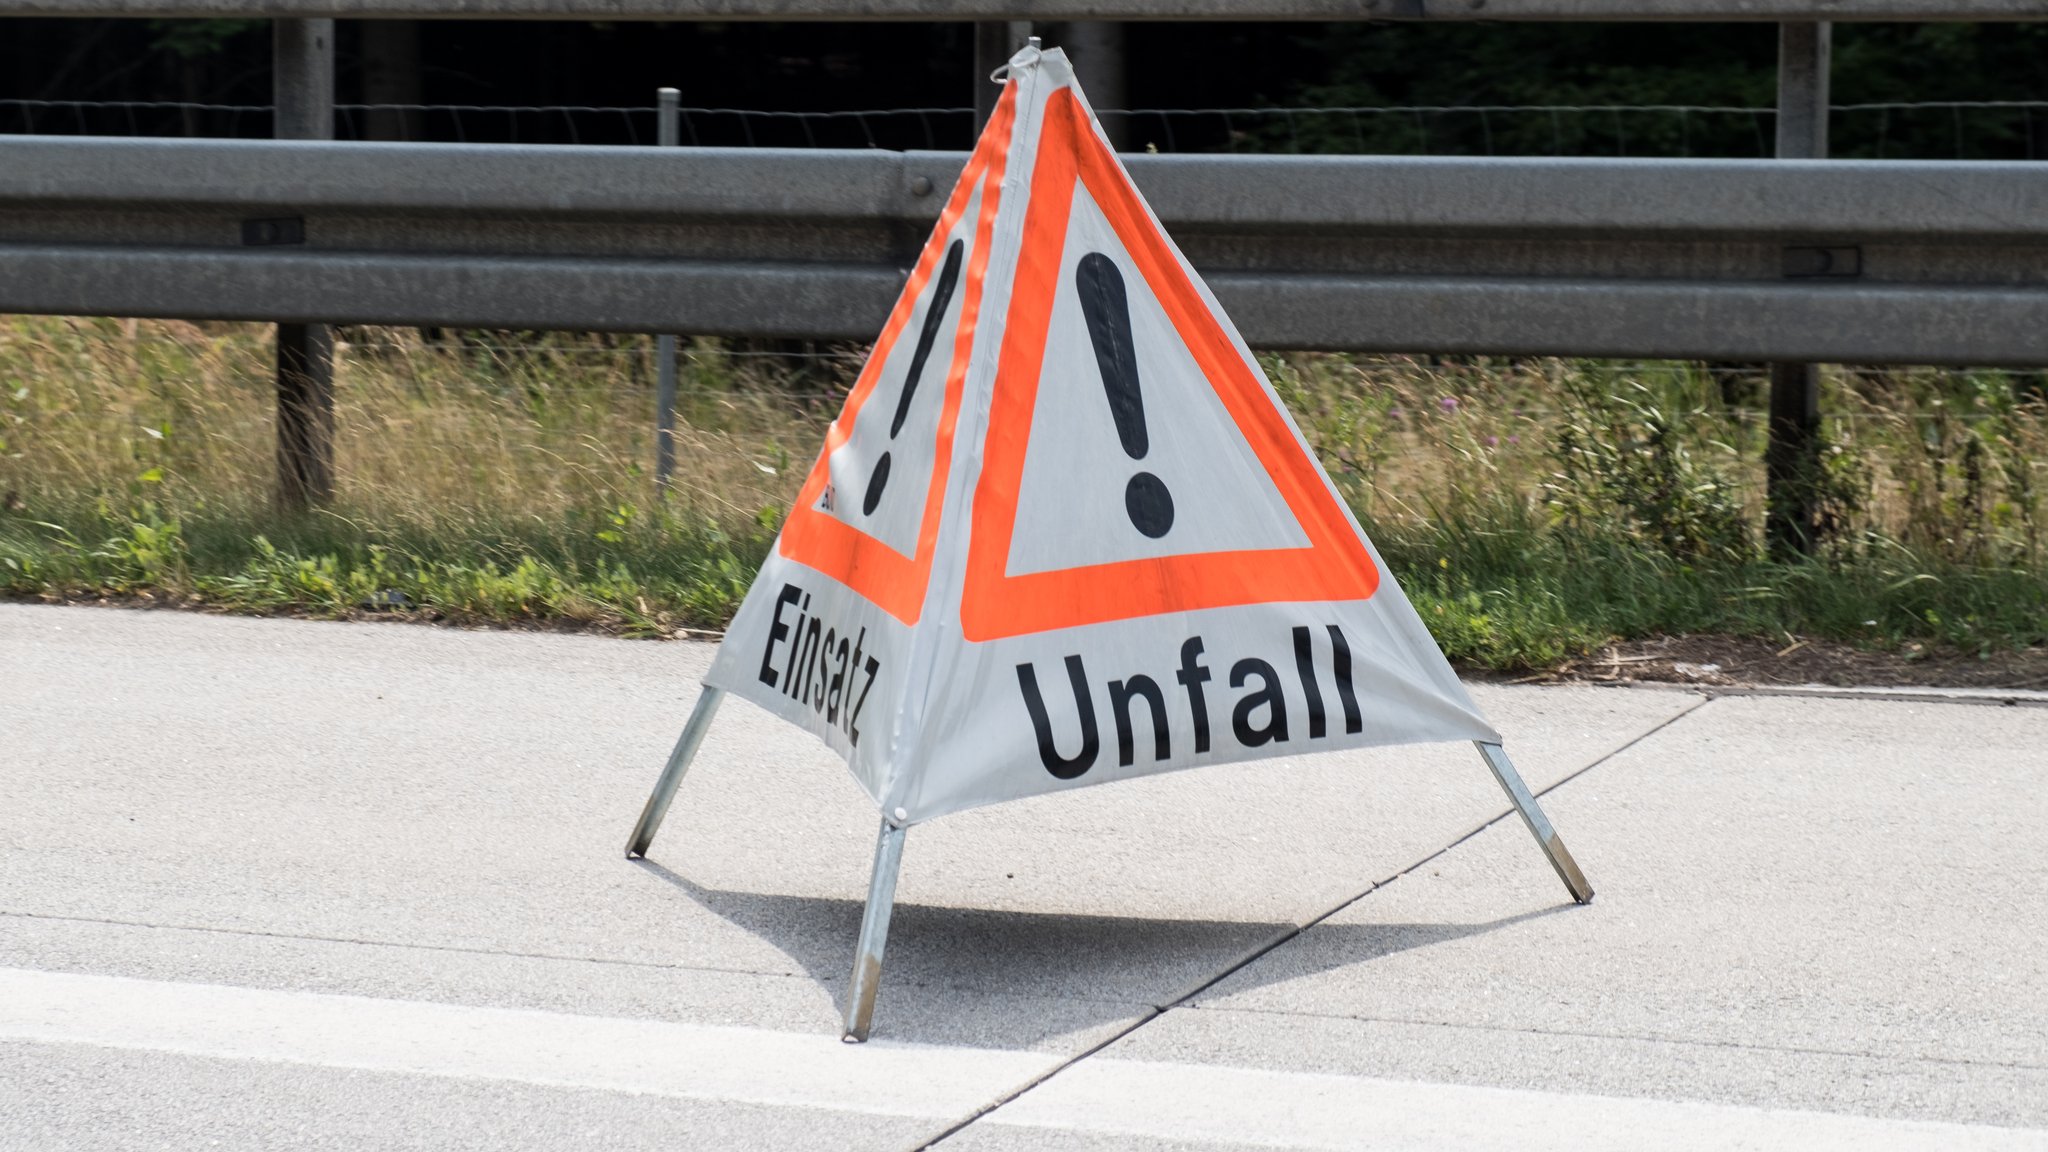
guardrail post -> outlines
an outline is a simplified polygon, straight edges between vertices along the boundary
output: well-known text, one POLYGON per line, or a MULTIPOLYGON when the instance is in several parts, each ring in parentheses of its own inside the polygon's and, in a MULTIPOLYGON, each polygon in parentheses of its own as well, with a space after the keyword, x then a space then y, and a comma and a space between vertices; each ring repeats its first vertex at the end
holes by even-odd
MULTIPOLYGON (((674 465, 674 413, 677 396, 677 335, 664 333, 657 336, 657 368, 658 372, 656 430, 655 474, 658 492, 665 493, 672 477, 674 465)), ((657 144, 661 147, 679 146, 679 89, 664 86, 657 91, 657 144)))
MULTIPOLYGON (((1816 483, 1821 466, 1819 428, 1819 365, 1777 361, 1770 365, 1770 389, 1766 457, 1766 537, 1772 554, 1782 557, 1811 554, 1817 542, 1816 483)), ((1781 159, 1819 159, 1828 156, 1831 25, 1823 21, 1780 24, 1780 43, 1776 156, 1781 159)))
MULTIPOLYGON (((278 503, 286 509, 301 509, 330 500, 333 494, 333 396, 332 329, 325 324, 278 324, 276 348, 278 503)), ((334 21, 330 19, 281 19, 274 21, 274 136, 281 139, 332 140, 334 133, 334 21)))
POLYGON ((991 74, 1006 63, 1033 33, 1031 21, 984 21, 975 23, 974 101, 975 113, 974 133, 977 139, 993 113, 1002 91, 1001 87, 988 80, 991 74))

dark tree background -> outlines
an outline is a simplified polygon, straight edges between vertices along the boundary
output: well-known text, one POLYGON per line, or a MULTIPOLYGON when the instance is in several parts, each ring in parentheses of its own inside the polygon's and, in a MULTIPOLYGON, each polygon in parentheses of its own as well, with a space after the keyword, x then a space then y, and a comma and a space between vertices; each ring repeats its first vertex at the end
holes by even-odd
MULTIPOLYGON (((1134 115, 1127 123, 1129 144, 1173 150, 1247 149, 1410 152, 1754 155, 1768 151, 1769 116, 1711 111, 1623 111, 1607 106, 1770 107, 1777 33, 1771 25, 1315 25, 1277 24, 1128 24, 1124 106, 1143 109, 1565 105, 1579 111, 1134 115)), ((971 25, 963 25, 449 22, 341 23, 338 98, 346 104, 648 107, 660 85, 679 87, 686 107, 796 112, 962 107, 972 105, 971 25)), ((76 21, 0 20, 0 131, 80 131, 262 136, 268 115, 240 109, 269 103, 268 25, 260 21, 76 21), (188 108, 79 107, 117 101, 183 103, 188 108)), ((2048 101, 2048 28, 2040 25, 1837 25, 1833 95, 1838 105, 1952 101, 2048 101)), ((2048 159, 2048 102, 2038 108, 1842 109, 1835 116, 1835 154, 2048 159)), ((367 112, 344 113, 343 136, 648 143, 651 113, 367 112)), ((860 119, 690 115, 684 142, 964 147, 970 123, 961 114, 911 113, 860 119)))

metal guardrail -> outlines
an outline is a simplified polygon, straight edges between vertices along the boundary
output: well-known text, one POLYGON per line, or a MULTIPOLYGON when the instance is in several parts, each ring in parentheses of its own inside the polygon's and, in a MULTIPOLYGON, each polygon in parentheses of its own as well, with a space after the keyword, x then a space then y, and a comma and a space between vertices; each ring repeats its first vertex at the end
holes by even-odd
MULTIPOLYGON (((1380 155, 1696 157, 1763 158, 1772 156, 1778 108, 1758 105, 1612 104, 1448 104, 1440 105, 1301 105, 1261 107, 1093 108, 1096 115, 1133 152, 1380 155)), ((2048 100, 1931 100, 1831 104, 1829 110, 1832 153, 1862 159, 2048 159, 2048 100)), ((459 143, 545 143, 640 146, 656 143, 660 111, 653 105, 335 104, 335 139, 459 143), (371 136, 373 124, 394 134, 371 136)), ((858 148, 948 150, 971 144, 976 110, 970 106, 789 111, 678 105, 674 112, 679 146, 858 148)), ((0 135, 119 136, 240 139, 272 139, 273 109, 269 104, 0 98, 0 135)))
MULTIPOLYGON (((1766 532, 1775 554, 1810 552, 1818 537, 1819 360, 2031 365, 2048 363, 2043 177, 2019 165, 1813 162, 1828 155, 1831 20, 2048 20, 2044 0, 832 0, 14 0, 10 15, 271 17, 277 136, 332 140, 335 18, 976 20, 972 75, 989 76, 1039 20, 1749 20, 1780 24, 1775 162, 1159 156, 1134 159, 1133 172, 1251 342, 1276 347, 1771 359, 1766 532)), ((936 200, 961 162, 941 154, 771 153, 699 149, 657 158, 628 151, 410 146, 32 140, 1 144, 0 309, 278 320, 279 498, 286 507, 316 504, 332 495, 330 321, 866 337, 877 329, 936 200)), ((676 142, 673 96, 665 94, 662 140, 676 142)), ((977 123, 993 109, 993 88, 977 86, 977 123)))
MULTIPOLYGON (((2048 165, 2022 163, 1129 155, 1132 176, 1253 345, 1275 348, 2023 365, 2048 364, 2048 165)), ((965 156, 958 153, 851 150, 681 149, 18 137, 0 141, 0 311, 529 328, 599 329, 863 339, 875 333, 965 156)))
POLYGON ((1201 21, 1299 20, 1306 21, 1400 20, 1405 21, 1991 21, 2048 20, 2041 0, 9 0, 6 15, 60 17, 547 19, 551 20, 974 21, 1150 20, 1201 21))

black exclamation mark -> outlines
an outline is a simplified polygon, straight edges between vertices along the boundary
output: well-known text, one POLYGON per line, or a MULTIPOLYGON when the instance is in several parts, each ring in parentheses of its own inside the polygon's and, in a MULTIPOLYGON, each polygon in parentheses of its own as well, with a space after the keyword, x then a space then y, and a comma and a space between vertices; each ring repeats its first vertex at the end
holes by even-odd
MULTIPOLYGON (((1141 460, 1150 451, 1127 297, 1122 273, 1111 259, 1099 252, 1082 256, 1076 272, 1077 288, 1109 404, 1123 449, 1132 460, 1141 460)), ((1156 539, 1169 532, 1175 515, 1171 495, 1163 481, 1154 474, 1141 471, 1131 477, 1125 490, 1125 506, 1131 522, 1144 535, 1156 539)))
MULTIPOLYGON (((957 282, 963 253, 963 242, 956 239, 950 246, 936 286, 927 307, 918 340, 889 430, 890 440, 894 440, 905 422, 911 402, 957 282)), ((878 460, 863 499, 863 515, 872 515, 878 506, 890 472, 891 455, 885 450, 878 460)))

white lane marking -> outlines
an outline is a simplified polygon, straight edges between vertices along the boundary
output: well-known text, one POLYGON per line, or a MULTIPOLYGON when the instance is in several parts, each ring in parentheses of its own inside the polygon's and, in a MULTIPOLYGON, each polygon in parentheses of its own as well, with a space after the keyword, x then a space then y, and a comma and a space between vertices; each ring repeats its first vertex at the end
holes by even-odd
POLYGON ((1319 1150, 1398 1149, 1402 1152, 1635 1152, 1649 1146, 1668 1152, 1798 1149, 1802 1152, 2037 1152, 2048 1149, 2048 1132, 1727 1105, 1384 1080, 1347 1076, 1095 1058, 1076 1065, 985 1117, 981 1123, 1162 1139, 1319 1150))
POLYGON ((834 1036, 396 1000, 0 968, 0 1038, 477 1079, 935 1119, 958 1119, 1055 1066, 1056 1055, 889 1043, 845 1045, 834 1036))
MULTIPOLYGON (((1059 1057, 1032 1053, 877 1042, 852 1047, 822 1035, 0 968, 0 1038, 130 1049, 935 1119, 956 1119, 1051 1069, 1059 1057)), ((1095 1058, 1074 1065, 981 1121, 1005 1126, 1284 1148, 1486 1152, 1635 1152, 1648 1142, 1667 1152, 1794 1148, 1806 1151, 2048 1152, 2048 1132, 1698 1103, 1396 1081, 1322 1074, 1095 1058)))

